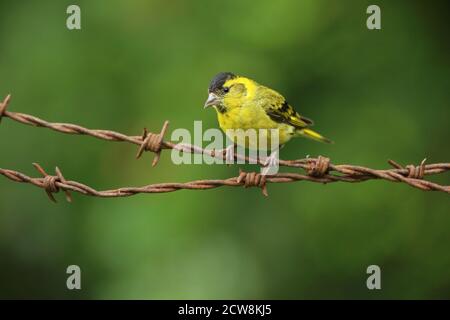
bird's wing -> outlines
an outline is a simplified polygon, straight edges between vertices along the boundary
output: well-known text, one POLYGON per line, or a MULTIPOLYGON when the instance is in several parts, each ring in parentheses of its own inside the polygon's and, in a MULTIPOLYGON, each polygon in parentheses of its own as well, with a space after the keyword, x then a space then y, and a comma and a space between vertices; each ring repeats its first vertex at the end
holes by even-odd
POLYGON ((302 116, 294 110, 292 106, 288 103, 282 95, 277 92, 273 90, 268 88, 264 88, 260 95, 260 102, 262 106, 265 110, 267 115, 274 121, 280 123, 284 123, 289 124, 297 128, 303 128, 314 125, 313 121, 307 118, 302 116))

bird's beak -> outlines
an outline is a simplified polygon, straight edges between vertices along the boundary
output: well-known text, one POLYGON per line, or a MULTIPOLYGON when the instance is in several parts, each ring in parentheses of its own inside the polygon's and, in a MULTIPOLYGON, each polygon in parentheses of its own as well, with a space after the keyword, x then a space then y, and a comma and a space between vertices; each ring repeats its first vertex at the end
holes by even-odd
POLYGON ((219 104, 219 98, 216 94, 212 93, 209 93, 209 95, 204 105, 204 107, 205 109, 212 106, 219 104))

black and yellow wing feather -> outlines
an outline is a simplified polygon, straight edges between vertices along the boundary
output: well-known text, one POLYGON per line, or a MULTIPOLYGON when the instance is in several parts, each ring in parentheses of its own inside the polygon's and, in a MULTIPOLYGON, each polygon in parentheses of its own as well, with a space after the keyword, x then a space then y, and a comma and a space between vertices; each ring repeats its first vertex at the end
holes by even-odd
POLYGON ((265 110, 266 114, 274 121, 280 123, 285 123, 291 125, 296 128, 300 129, 305 128, 314 124, 312 120, 302 116, 297 112, 294 109, 285 99, 282 95, 275 91, 265 87, 261 97, 261 105, 265 110))
POLYGON ((314 124, 312 120, 299 114, 285 99, 281 94, 271 89, 261 86, 263 89, 258 99, 260 104, 264 109, 267 115, 274 121, 278 123, 284 123, 293 126, 298 134, 321 142, 332 143, 332 141, 324 137, 318 133, 308 128, 314 124))

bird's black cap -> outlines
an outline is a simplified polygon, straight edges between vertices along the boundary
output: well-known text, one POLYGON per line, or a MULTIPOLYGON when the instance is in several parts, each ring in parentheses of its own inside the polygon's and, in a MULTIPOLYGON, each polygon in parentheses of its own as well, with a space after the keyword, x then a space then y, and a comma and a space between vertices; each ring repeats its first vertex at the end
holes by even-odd
POLYGON ((212 80, 209 87, 209 92, 214 92, 222 88, 222 87, 226 81, 237 77, 236 75, 230 72, 222 72, 218 74, 217 74, 212 80))

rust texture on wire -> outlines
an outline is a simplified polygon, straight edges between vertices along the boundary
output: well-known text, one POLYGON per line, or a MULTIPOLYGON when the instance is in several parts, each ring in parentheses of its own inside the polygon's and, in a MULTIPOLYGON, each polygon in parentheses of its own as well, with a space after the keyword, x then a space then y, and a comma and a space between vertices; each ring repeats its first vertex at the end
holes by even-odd
POLYGON ((286 183, 298 181, 307 181, 319 183, 346 182, 354 183, 374 179, 381 179, 393 182, 402 182, 419 189, 426 191, 441 191, 450 194, 450 186, 444 186, 422 179, 423 176, 441 173, 450 170, 450 164, 433 164, 425 165, 423 161, 419 167, 409 166, 405 169, 393 161, 389 161, 396 169, 376 170, 364 167, 345 165, 330 165, 328 158, 320 157, 316 159, 309 159, 306 174, 292 173, 280 173, 265 176, 255 172, 248 172, 240 171, 239 176, 226 179, 206 180, 197 180, 184 183, 162 183, 152 184, 140 187, 127 187, 109 190, 99 191, 82 183, 65 179, 60 170, 56 167, 56 175, 49 175, 39 164, 33 164, 42 177, 33 178, 17 171, 0 168, 0 174, 15 182, 28 183, 44 189, 51 200, 56 201, 52 194, 63 190, 66 194, 66 199, 70 202, 72 198, 69 192, 77 192, 85 195, 99 197, 126 197, 143 193, 165 193, 180 190, 204 190, 227 186, 259 187, 267 197, 267 183, 286 183), (330 174, 330 169, 337 172, 330 174))
MULTIPOLYGON (((395 168, 381 170, 352 165, 336 165, 331 163, 329 158, 320 156, 316 158, 310 158, 294 160, 278 160, 281 166, 295 167, 303 169, 306 173, 280 173, 265 176, 255 172, 248 172, 240 171, 239 176, 226 179, 206 180, 199 180, 183 183, 163 183, 153 184, 141 187, 129 187, 100 191, 79 182, 66 180, 57 167, 55 175, 49 175, 39 164, 33 164, 42 177, 33 178, 17 171, 0 168, 0 174, 15 182, 28 183, 44 189, 51 200, 56 201, 53 194, 63 190, 66 194, 66 200, 71 201, 70 191, 96 197, 126 197, 142 193, 165 193, 184 189, 191 190, 203 190, 226 186, 258 187, 262 189, 263 194, 267 196, 267 183, 285 183, 299 181, 307 181, 319 183, 346 182, 353 183, 376 179, 404 183, 424 191, 440 191, 450 194, 450 186, 445 186, 422 179, 427 175, 439 174, 450 170, 450 163, 425 164, 424 159, 419 166, 409 165, 404 167, 389 159, 389 164, 395 168)), ((195 153, 204 153, 214 157, 226 159, 225 153, 212 150, 206 150, 196 146, 187 144, 179 145, 162 139, 168 127, 168 121, 165 122, 159 134, 148 132, 145 128, 142 136, 129 136, 113 131, 87 129, 77 125, 64 123, 50 123, 30 115, 6 111, 10 98, 9 94, 6 99, 0 104, 0 121, 3 116, 25 124, 49 128, 56 131, 71 134, 89 135, 104 140, 129 142, 140 146, 137 155, 138 159, 144 151, 150 151, 156 154, 153 163, 154 166, 158 162, 160 154, 163 149, 176 149, 184 152, 195 153)), ((264 161, 257 159, 257 164, 264 165, 264 161)), ((241 159, 236 154, 235 159, 241 159)), ((246 156, 243 160, 249 160, 246 156)))

